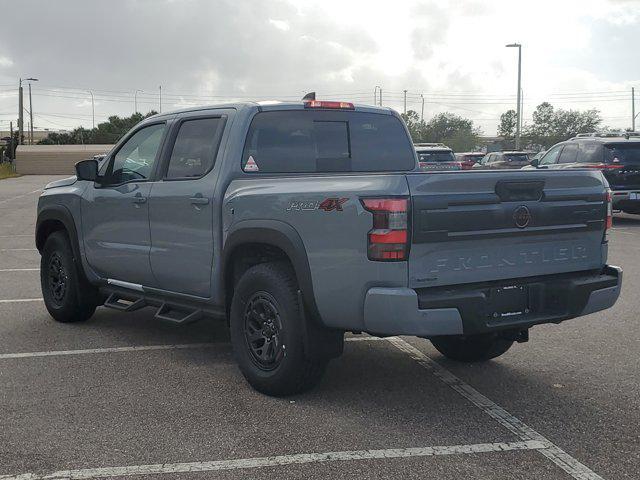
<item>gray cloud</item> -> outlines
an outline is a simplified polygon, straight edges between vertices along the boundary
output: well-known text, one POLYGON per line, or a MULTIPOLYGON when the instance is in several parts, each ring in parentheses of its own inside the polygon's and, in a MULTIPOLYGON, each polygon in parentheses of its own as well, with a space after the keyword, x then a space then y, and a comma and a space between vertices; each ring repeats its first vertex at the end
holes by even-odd
POLYGON ((285 92, 308 84, 323 83, 324 79, 349 67, 355 56, 375 50, 375 42, 364 32, 353 26, 343 27, 324 19, 322 15, 301 15, 288 3, 281 1, 188 0, 179 2, 150 0, 95 2, 76 0, 44 4, 36 1, 22 0, 15 9, 18 18, 29 19, 29 33, 24 32, 25 22, 7 22, 0 32, 0 56, 13 60, 12 66, 3 61, 2 75, 13 79, 22 75, 36 75, 51 85, 90 85, 96 88, 156 88, 160 83, 175 91, 195 91, 212 82, 212 90, 227 93, 250 91, 258 93, 269 91, 285 92), (285 20, 291 27, 285 31, 275 27, 268 19, 285 20))

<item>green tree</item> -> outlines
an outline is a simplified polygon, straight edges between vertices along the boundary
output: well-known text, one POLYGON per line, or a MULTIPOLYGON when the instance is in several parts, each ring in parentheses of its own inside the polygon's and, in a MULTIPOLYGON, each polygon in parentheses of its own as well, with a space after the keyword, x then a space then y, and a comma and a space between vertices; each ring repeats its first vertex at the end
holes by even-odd
POLYGON ((110 116, 107 122, 100 123, 96 128, 90 129, 79 127, 69 132, 60 133, 52 132, 45 138, 37 143, 41 144, 110 144, 115 143, 127 132, 134 126, 145 118, 157 114, 157 112, 152 110, 144 116, 140 113, 136 113, 128 117, 110 116))
POLYGON ((412 139, 414 143, 418 143, 423 141, 424 133, 424 121, 420 120, 420 118, 417 112, 413 110, 408 110, 407 113, 400 114, 405 122, 411 135, 412 139))
POLYGON ((517 114, 515 110, 511 109, 503 113, 500 118, 500 122, 498 128, 497 135, 504 138, 506 140, 511 140, 515 138, 517 122, 517 114))
POLYGON ((554 144, 567 139, 573 137, 579 133, 587 133, 596 131, 602 122, 599 111, 595 109, 584 111, 556 109, 548 102, 544 102, 537 106, 533 114, 533 122, 524 128, 524 134, 525 142, 532 146, 540 146, 549 147, 554 144))
POLYGON ((424 129, 424 141, 431 142, 443 142, 455 151, 465 151, 474 149, 478 143, 478 138, 481 132, 478 128, 474 126, 473 121, 452 113, 447 112, 436 115, 425 124, 424 129))

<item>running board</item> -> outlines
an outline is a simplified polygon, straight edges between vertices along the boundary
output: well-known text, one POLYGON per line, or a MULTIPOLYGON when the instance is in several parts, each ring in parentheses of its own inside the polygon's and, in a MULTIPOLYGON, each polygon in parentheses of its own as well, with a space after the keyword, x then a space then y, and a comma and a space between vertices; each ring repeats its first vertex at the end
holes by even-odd
POLYGON ((145 299, 141 297, 114 292, 110 294, 104 304, 105 307, 127 312, 135 311, 147 306, 145 299))
POLYGON ((185 307, 172 305, 164 302, 159 308, 155 315, 155 318, 165 321, 177 324, 188 324, 199 320, 202 318, 203 314, 202 310, 198 309, 189 309, 185 307))

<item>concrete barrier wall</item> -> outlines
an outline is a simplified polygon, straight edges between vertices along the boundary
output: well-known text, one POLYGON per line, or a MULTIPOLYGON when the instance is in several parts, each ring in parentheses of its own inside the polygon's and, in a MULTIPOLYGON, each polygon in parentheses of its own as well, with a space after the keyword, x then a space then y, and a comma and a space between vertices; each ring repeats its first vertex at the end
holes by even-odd
POLYGON ((16 151, 16 172, 25 175, 33 174, 46 175, 72 175, 75 173, 74 166, 78 161, 88 159, 98 154, 108 153, 114 145, 19 145, 16 151))

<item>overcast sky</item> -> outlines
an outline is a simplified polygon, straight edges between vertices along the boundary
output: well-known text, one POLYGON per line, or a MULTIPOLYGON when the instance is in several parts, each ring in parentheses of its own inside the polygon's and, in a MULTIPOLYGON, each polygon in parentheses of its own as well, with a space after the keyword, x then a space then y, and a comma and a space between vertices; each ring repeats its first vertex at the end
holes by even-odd
POLYGON ((488 134, 494 135, 499 114, 515 105, 517 73, 517 49, 505 48, 505 43, 523 43, 523 85, 525 123, 538 103, 547 100, 558 107, 579 109, 598 108, 609 127, 629 127, 631 122, 630 86, 640 87, 640 0, 462 0, 458 1, 254 0, 40 0, 0 0, 3 19, 0 25, 0 129, 8 129, 8 122, 17 118, 17 78, 33 76, 41 80, 33 85, 34 123, 37 128, 72 128, 79 125, 91 126, 90 90, 94 93, 96 123, 113 114, 128 115, 134 111, 134 93, 137 89, 138 110, 144 112, 159 107, 159 85, 163 93, 163 110, 236 99, 298 99, 307 91, 316 90, 320 98, 372 103, 375 85, 382 86, 384 104, 403 111, 403 89, 408 89, 408 108, 421 112, 421 94, 425 96, 425 117, 447 110, 470 118, 488 134))

